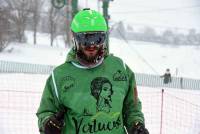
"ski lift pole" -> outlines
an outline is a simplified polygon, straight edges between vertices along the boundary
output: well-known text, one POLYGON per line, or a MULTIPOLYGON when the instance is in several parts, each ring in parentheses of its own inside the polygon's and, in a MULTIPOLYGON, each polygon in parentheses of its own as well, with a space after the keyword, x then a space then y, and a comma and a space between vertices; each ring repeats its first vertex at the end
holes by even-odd
MULTIPOLYGON (((109 2, 114 0, 102 0, 103 2, 103 15, 106 21, 106 22, 109 30, 109 23, 110 15, 108 14, 109 2)), ((109 33, 108 31, 108 36, 106 42, 108 51, 109 53, 109 33)))
POLYGON ((78 0, 72 0, 71 5, 72 3, 71 7, 72 5, 72 19, 78 11, 78 0))
POLYGON ((71 21, 74 16, 78 11, 78 0, 51 0, 51 2, 53 6, 54 7, 58 9, 60 9, 64 7, 65 5, 66 7, 66 17, 65 15, 66 19, 66 25, 67 25, 66 29, 67 39, 66 38, 67 44, 69 44, 70 47, 71 45, 71 36, 70 25, 71 21))
MULTIPOLYGON (((109 16, 108 18, 109 15, 108 14, 109 0, 103 0, 103 15, 106 21, 108 28, 109 28, 108 22, 109 16)), ((108 36, 106 42, 107 48, 109 53, 109 33, 108 31, 108 36)))
POLYGON ((67 9, 66 7, 67 11, 66 10, 67 18, 67 41, 70 47, 72 44, 72 38, 70 26, 72 20, 75 15, 78 11, 78 0, 66 0, 67 2, 67 9))
POLYGON ((68 43, 68 46, 71 46, 71 34, 70 25, 72 18, 72 13, 71 4, 72 0, 66 0, 66 32, 67 36, 66 45, 66 48, 68 43))

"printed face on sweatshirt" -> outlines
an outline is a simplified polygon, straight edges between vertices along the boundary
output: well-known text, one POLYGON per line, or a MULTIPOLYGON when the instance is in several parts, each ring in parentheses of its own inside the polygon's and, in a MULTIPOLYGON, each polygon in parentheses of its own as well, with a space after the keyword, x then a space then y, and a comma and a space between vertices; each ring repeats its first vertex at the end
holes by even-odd
POLYGON ((92 133, 106 133, 110 131, 118 131, 118 130, 122 124, 122 121, 120 117, 120 112, 116 112, 111 111, 112 105, 112 98, 114 93, 112 84, 111 83, 108 78, 104 77, 95 77, 91 82, 90 87, 91 95, 95 98, 96 102, 96 114, 92 113, 87 108, 84 108, 82 117, 79 116, 78 118, 73 116, 72 119, 75 126, 76 132, 76 134, 83 133, 87 134, 92 133))
POLYGON ((111 86, 109 83, 104 83, 102 86, 101 92, 100 95, 101 98, 106 100, 110 100, 111 102, 111 96, 112 92, 110 91, 112 91, 111 86))
POLYGON ((112 100, 113 91, 111 82, 106 78, 104 77, 98 77, 94 79, 93 79, 91 83, 91 91, 92 97, 93 95, 96 100, 96 108, 97 112, 99 111, 110 112, 110 108, 112 108, 111 104, 112 100))

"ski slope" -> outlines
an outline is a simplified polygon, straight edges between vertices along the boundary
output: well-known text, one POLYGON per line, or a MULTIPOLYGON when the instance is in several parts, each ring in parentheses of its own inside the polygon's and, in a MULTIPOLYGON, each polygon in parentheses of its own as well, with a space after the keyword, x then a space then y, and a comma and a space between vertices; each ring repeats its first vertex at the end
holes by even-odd
MULTIPOLYGON (((179 77, 184 77, 189 78, 200 79, 200 71, 199 69, 200 65, 200 61, 199 59, 200 55, 199 50, 200 52, 200 46, 184 46, 174 47, 171 45, 165 45, 153 43, 136 41, 129 41, 127 42, 121 39, 110 38, 110 52, 119 57, 123 59, 130 67, 134 72, 139 73, 153 74, 157 75, 161 75, 165 72, 166 68, 170 68, 172 76, 179 77)), ((0 55, 0 60, 11 61, 26 63, 40 64, 51 65, 58 65, 64 62, 66 58, 68 52, 71 48, 64 48, 64 44, 61 37, 57 38, 54 43, 54 47, 49 47, 49 38, 47 34, 41 34, 43 33, 38 34, 38 39, 39 45, 32 45, 32 33, 27 31, 28 43, 26 44, 20 44, 14 43, 8 46, 0 55)))
MULTIPOLYGON (((121 57, 130 67, 135 72, 160 75, 164 73, 166 68, 170 68, 172 76, 200 79, 200 66, 199 53, 200 47, 186 46, 173 47, 173 46, 146 42, 132 41, 125 42, 123 39, 110 38, 110 52, 117 56, 121 57)), ((37 119, 35 114, 39 104, 42 90, 43 90, 47 75, 25 74, 6 74, 0 73, 0 125, 1 134, 39 134, 37 126, 37 119)), ((200 23, 199 8, 197 7, 200 1, 194 0, 170 0, 166 1, 160 0, 152 0, 148 1, 144 0, 114 0, 110 5, 109 13, 111 14, 111 24, 121 21, 132 26, 135 29, 146 26, 151 26, 157 29, 176 28, 180 33, 180 28, 184 31, 193 28, 199 29, 200 23)), ((200 134, 200 111, 199 107, 200 97, 200 92, 192 90, 165 89, 164 95, 163 114, 163 125, 162 134, 200 134)), ((51 65, 59 65, 65 61, 67 53, 70 48, 64 48, 64 42, 62 41, 62 37, 57 37, 54 43, 54 47, 50 47, 49 34, 38 33, 38 44, 33 46, 32 32, 27 31, 26 36, 28 40, 26 44, 11 43, 0 55, 0 60, 27 63, 51 65)), ((161 120, 161 105, 162 99, 161 91, 162 87, 158 88, 138 87, 139 96, 143 104, 143 109, 146 120, 146 126, 149 130, 151 134, 160 134, 161 120)), ((91 1, 87 0, 79 0, 81 7, 89 7, 93 9, 98 9, 96 0, 91 1)))
MULTIPOLYGON (((161 93, 162 87, 158 88, 138 87, 139 96, 143 104, 143 109, 146 120, 146 126, 152 134, 160 134, 160 128, 163 123, 162 134, 199 134, 200 130, 199 128, 200 124, 200 108, 199 104, 200 98, 200 91, 192 90, 165 89, 164 96, 163 115, 163 121, 161 122, 161 106, 162 102, 161 93)), ((166 68, 170 68, 173 76, 175 76, 175 71, 178 70, 177 76, 193 78, 199 79, 200 75, 199 68, 200 64, 198 59, 199 55, 199 47, 187 46, 173 47, 169 45, 164 47, 160 44, 134 41, 126 42, 120 39, 110 38, 110 52, 117 56, 121 57, 131 68, 135 72, 155 74, 162 74, 166 68)), ((1 81, 0 88, 0 93, 2 97, 0 97, 0 106, 1 112, 0 117, 2 126, 0 128, 2 134, 38 134, 37 119, 35 114, 39 105, 41 95, 47 76, 48 75, 28 74, 5 74, 1 73, 0 76, 1 81)), ((39 45, 33 45, 32 43, 31 32, 26 32, 28 37, 30 37, 27 44, 21 44, 13 43, 0 54, 0 60, 13 61, 17 62, 39 64, 54 65, 58 65, 64 62, 67 54, 70 48, 65 48, 59 36, 55 42, 54 47, 49 47, 49 39, 47 34, 38 34, 39 38, 38 39, 39 45)))

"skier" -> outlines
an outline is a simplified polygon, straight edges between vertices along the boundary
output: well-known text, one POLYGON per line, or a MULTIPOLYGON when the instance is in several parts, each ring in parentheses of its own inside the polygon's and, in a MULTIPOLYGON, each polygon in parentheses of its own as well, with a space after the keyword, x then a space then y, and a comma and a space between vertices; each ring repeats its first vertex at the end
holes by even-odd
POLYGON ((71 28, 73 35, 73 43, 74 45, 72 49, 68 54, 66 62, 55 68, 47 80, 46 84, 37 113, 39 129, 41 134, 124 134, 128 131, 131 134, 149 134, 148 130, 145 127, 144 116, 141 110, 141 102, 138 97, 135 78, 134 74, 128 66, 119 58, 108 53, 106 42, 108 32, 108 28, 104 17, 99 13, 93 10, 87 9, 83 9, 75 15, 71 24, 71 28))
POLYGON ((170 70, 171 69, 167 68, 165 74, 160 77, 163 78, 164 76, 163 83, 166 84, 173 82, 172 81, 170 70))

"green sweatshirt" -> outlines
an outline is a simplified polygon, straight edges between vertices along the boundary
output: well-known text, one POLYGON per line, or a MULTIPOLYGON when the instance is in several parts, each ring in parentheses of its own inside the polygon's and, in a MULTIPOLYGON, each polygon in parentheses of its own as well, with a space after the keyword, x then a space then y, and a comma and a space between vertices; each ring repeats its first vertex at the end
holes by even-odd
POLYGON ((144 118, 143 114, 141 110, 141 103, 137 96, 137 92, 135 78, 134 74, 127 65, 124 64, 122 60, 114 56, 110 55, 105 56, 103 63, 97 67, 88 69, 80 68, 71 63, 76 63, 73 53, 74 52, 70 52, 68 56, 68 60, 63 64, 55 68, 53 72, 49 77, 46 83, 45 89, 44 89, 39 108, 37 112, 38 122, 39 127, 41 131, 43 131, 45 122, 49 117, 56 113, 64 108, 66 109, 64 119, 65 125, 62 131, 62 134, 125 134, 124 126, 128 129, 132 126, 134 122, 139 122, 144 123, 144 118))

